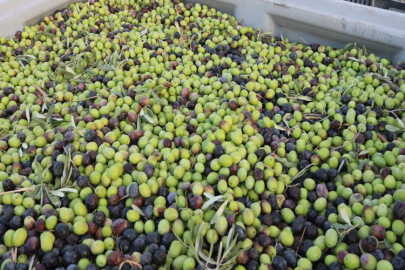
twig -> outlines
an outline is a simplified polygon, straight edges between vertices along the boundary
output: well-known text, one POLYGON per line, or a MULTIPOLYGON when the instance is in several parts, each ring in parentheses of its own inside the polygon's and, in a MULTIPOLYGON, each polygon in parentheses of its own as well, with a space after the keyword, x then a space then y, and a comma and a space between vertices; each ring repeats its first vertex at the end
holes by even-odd
POLYGON ((307 44, 311 44, 310 43, 305 41, 300 35, 290 30, 285 27, 283 27, 284 29, 296 35, 301 38, 302 41, 307 44))
POLYGON ((306 228, 305 226, 300 240, 300 241, 296 250, 296 253, 298 253, 299 248, 303 239, 304 234, 306 230, 306 228))
POLYGON ((378 133, 376 133, 378 138, 383 142, 388 142, 386 138, 381 134, 377 132, 378 133))
POLYGON ((376 78, 387 83, 390 87, 393 90, 397 92, 401 92, 401 90, 398 86, 398 85, 391 81, 392 80, 388 77, 384 77, 377 74, 372 74, 372 77, 375 78, 376 78))
POLYGON ((360 133, 359 131, 354 138, 348 143, 346 144, 333 149, 334 150, 338 149, 343 148, 349 145, 357 138, 360 133))
POLYGON ((126 263, 130 264, 132 266, 136 266, 140 268, 141 270, 142 268, 142 266, 138 263, 134 261, 130 260, 126 260, 122 262, 119 266, 119 270, 121 270, 122 266, 126 263))
POLYGON ((92 97, 80 99, 77 101, 83 101, 97 98, 99 98, 101 97, 97 95, 92 97))
POLYGON ((384 110, 383 113, 391 113, 397 111, 405 111, 405 109, 395 109, 393 110, 384 110))
POLYGON ((29 187, 25 188, 23 188, 15 190, 5 192, 1 192, 0 195, 1 196, 5 194, 7 194, 21 192, 33 190, 33 188, 29 187))

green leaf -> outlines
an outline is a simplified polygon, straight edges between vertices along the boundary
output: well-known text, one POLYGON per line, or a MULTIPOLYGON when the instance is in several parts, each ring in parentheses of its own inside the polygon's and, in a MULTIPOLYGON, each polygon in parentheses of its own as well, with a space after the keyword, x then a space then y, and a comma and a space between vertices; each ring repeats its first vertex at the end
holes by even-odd
POLYGON ((338 223, 334 223, 332 224, 333 226, 337 231, 351 229, 349 228, 353 227, 347 224, 346 225, 338 223))
POLYGON ((76 128, 76 126, 73 114, 71 116, 71 122, 73 127, 76 128))
POLYGON ((231 239, 232 239, 235 227, 235 225, 232 225, 232 227, 229 231, 227 239, 227 243, 226 248, 228 249, 230 247, 231 239))
POLYGON ((202 231, 204 226, 203 224, 205 223, 200 223, 198 228, 199 228, 195 244, 195 249, 196 251, 201 250, 203 242, 202 235, 202 231))
POLYGON ((52 104, 49 108, 47 114, 47 118, 50 119, 53 114, 55 110, 55 104, 52 104))
POLYGON ((161 85, 156 87, 155 88, 157 94, 158 94, 165 89, 167 89, 163 86, 161 85))
POLYGON ((46 187, 45 190, 49 199, 54 206, 59 207, 61 204, 60 199, 57 197, 51 194, 47 189, 46 187))
POLYGON ((386 248, 391 249, 393 249, 393 247, 391 243, 386 239, 388 238, 384 238, 384 243, 386 247, 386 248))
POLYGON ((211 264, 216 265, 216 262, 210 258, 209 258, 200 250, 198 251, 197 251, 199 256, 204 260, 207 262, 209 262, 211 264))
MULTIPOLYGON (((194 228, 195 226, 194 221, 195 220, 191 219, 190 224, 190 235, 191 239, 193 239, 194 233, 194 228)), ((178 198, 177 196, 174 198, 178 198)))
POLYGON ((157 103, 160 104, 162 103, 161 100, 152 89, 151 91, 150 91, 152 96, 157 103))
POLYGON ((76 189, 72 188, 62 188, 58 189, 58 191, 65 192, 78 193, 78 191, 76 189))
POLYGON ((404 131, 399 128, 395 126, 391 125, 387 125, 386 124, 385 129, 391 132, 395 132, 404 131))
POLYGON ((134 209, 137 213, 138 212, 139 215, 144 216, 146 215, 144 213, 137 205, 133 204, 132 205, 133 211, 134 209))
POLYGON ((299 178, 303 176, 307 173, 311 166, 312 166, 315 164, 311 164, 309 165, 298 173, 293 179, 294 180, 299 178))
POLYGON ((220 245, 218 250, 217 261, 217 265, 221 264, 220 263, 222 252, 223 248, 223 244, 221 240, 220 243, 220 245))
POLYGON ((341 69, 342 67, 340 61, 337 59, 336 58, 334 62, 337 64, 335 65, 341 69))
POLYGON ((352 49, 354 47, 354 43, 350 43, 348 44, 343 48, 346 49, 352 49))
POLYGON ((34 118, 32 120, 40 124, 44 125, 47 123, 45 121, 36 117, 32 117, 34 118))
POLYGON ((357 58, 351 57, 347 58, 349 59, 356 62, 360 62, 357 58))
POLYGON ((360 250, 362 254, 367 253, 363 250, 362 245, 362 241, 364 240, 360 240, 359 245, 360 250))
POLYGON ((206 197, 210 199, 215 197, 215 196, 209 193, 205 192, 206 193, 203 193, 206 197))
POLYGON ((342 168, 343 168, 344 164, 346 161, 346 159, 343 159, 340 165, 339 164, 338 172, 339 174, 342 168))
POLYGON ((285 131, 287 130, 287 128, 281 127, 282 126, 276 124, 275 127, 275 128, 280 130, 285 131))
POLYGON ((109 16, 109 22, 112 29, 114 25, 114 22, 112 16, 113 15, 109 16))
POLYGON ((281 163, 288 168, 292 168, 297 166, 297 164, 296 163, 287 161, 285 158, 282 158, 278 156, 275 156, 275 159, 281 163))
POLYGON ((114 94, 120 97, 124 97, 123 96, 120 92, 116 90, 117 91, 113 91, 112 94, 114 94))
POLYGON ((297 99, 304 100, 305 101, 309 101, 309 102, 314 100, 310 97, 308 96, 298 96, 297 99))
POLYGON ((405 129, 405 125, 401 119, 397 118, 399 124, 400 124, 403 129, 405 129))
POLYGON ((147 112, 145 113, 144 109, 142 109, 139 115, 142 117, 144 117, 149 123, 153 124, 155 123, 154 119, 150 117, 150 116, 147 112))
POLYGON ((31 191, 27 191, 26 193, 26 197, 30 197, 33 198, 39 191, 41 187, 39 186, 41 185, 36 185, 34 189, 31 191))
POLYGON ((362 160, 359 165, 358 168, 360 171, 364 168, 364 164, 365 165, 367 161, 366 160, 362 160))
POLYGON ((227 205, 229 201, 230 200, 226 200, 217 211, 216 213, 211 220, 210 224, 214 224, 222 214, 224 212, 225 208, 227 205))
POLYGON ((59 190, 50 190, 49 192, 53 195, 60 197, 64 197, 65 196, 63 192, 59 190))
POLYGON ((214 197, 210 199, 203 205, 201 209, 203 210, 207 208, 219 200, 224 198, 226 196, 220 195, 215 197, 214 197))
POLYGON ((212 258, 212 254, 214 249, 214 242, 212 241, 210 245, 210 248, 208 258, 211 259, 212 258))
POLYGON ((28 105, 26 108, 26 115, 28 123, 29 125, 30 121, 30 115, 28 105))
POLYGON ((36 116, 32 118, 35 119, 35 118, 38 119, 46 119, 47 117, 41 114, 38 113, 35 115, 36 116))
POLYGON ((141 117, 138 117, 137 120, 137 124, 136 129, 138 130, 142 130, 141 117))
POLYGON ((357 155, 364 155, 369 153, 371 151, 369 150, 364 150, 358 153, 360 154, 357 155))
POLYGON ((351 225, 350 216, 349 218, 348 214, 346 210, 346 207, 341 207, 340 211, 338 212, 340 213, 342 218, 346 223, 351 225))
POLYGON ((68 66, 66 66, 65 69, 67 72, 74 76, 76 76, 76 74, 72 68, 68 66))

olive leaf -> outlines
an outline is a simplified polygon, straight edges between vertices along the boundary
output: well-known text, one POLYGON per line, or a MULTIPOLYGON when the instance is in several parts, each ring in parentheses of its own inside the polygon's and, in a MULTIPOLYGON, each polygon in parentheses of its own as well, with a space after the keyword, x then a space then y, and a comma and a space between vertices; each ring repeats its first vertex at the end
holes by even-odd
POLYGON ((225 208, 229 202, 229 199, 225 201, 217 211, 216 213, 211 220, 210 224, 214 224, 218 219, 220 217, 221 217, 225 209, 225 208))
POLYGON ((350 216, 349 218, 348 214, 346 210, 346 207, 342 207, 339 212, 340 213, 342 218, 347 224, 351 225, 350 216))
POLYGON ((157 86, 155 88, 157 94, 158 94, 165 89, 165 87, 161 85, 157 86))
POLYGON ((275 158, 277 161, 281 163, 288 168, 292 168, 297 166, 297 164, 296 163, 287 161, 285 158, 282 158, 276 155, 275 158))
POLYGON ((303 169, 293 178, 291 182, 295 181, 294 180, 299 178, 303 176, 307 173, 311 166, 315 165, 314 164, 310 164, 303 169))
POLYGON ((364 239, 360 240, 359 244, 359 248, 362 254, 366 253, 368 253, 364 251, 362 247, 362 242, 363 240, 364 239))
POLYGON ((34 254, 31 258, 29 265, 29 269, 27 270, 32 270, 33 268, 34 261, 35 257, 35 256, 34 254))
POLYGON ((395 126, 391 125, 387 125, 386 124, 385 129, 391 132, 396 132, 403 131, 403 130, 395 126))
POLYGON ((76 128, 76 126, 73 114, 71 116, 71 122, 73 127, 76 128))
POLYGON ((141 110, 139 115, 144 118, 150 123, 153 124, 154 122, 152 118, 150 118, 150 116, 144 112, 144 109, 141 110))
POLYGON ((281 127, 282 126, 276 124, 275 127, 275 128, 280 130, 285 131, 287 130, 287 128, 281 127))
POLYGON ((123 97, 122 93, 120 93, 120 92, 116 90, 117 91, 113 91, 112 94, 114 94, 120 97, 123 97))
POLYGON ((61 203, 60 199, 58 198, 60 197, 55 196, 49 192, 47 188, 44 188, 46 193, 47 193, 47 195, 52 204, 53 205, 57 207, 59 207, 61 203))
POLYGON ((26 196, 29 197, 33 198, 34 197, 36 196, 39 191, 40 191, 41 187, 40 185, 36 185, 35 188, 34 188, 31 190, 26 192, 26 196))
POLYGON ((201 209, 203 210, 207 208, 216 202, 224 198, 226 196, 220 195, 218 196, 214 196, 216 197, 211 198, 203 205, 201 209))
POLYGON ((137 118, 137 122, 136 129, 138 130, 142 130, 141 118, 139 117, 137 118))
POLYGON ((291 113, 286 113, 283 118, 283 121, 287 127, 289 127, 288 122, 289 119, 288 118, 290 117, 291 113))
POLYGON ((205 192, 203 194, 208 198, 210 199, 215 197, 215 196, 209 193, 205 192))
POLYGON ((405 129, 405 125, 401 119, 399 118, 397 118, 398 122, 401 126, 404 130, 405 129))
POLYGON ((58 189, 58 191, 65 192, 78 193, 78 191, 76 189, 72 188, 62 188, 58 189))
POLYGON ((112 29, 114 25, 114 22, 112 16, 113 15, 109 16, 109 20, 110 26, 112 29))
POLYGON ((132 205, 133 211, 134 209, 137 213, 138 212, 139 215, 144 216, 146 215, 144 213, 137 205, 133 204, 132 205))
POLYGON ((384 244, 386 248, 390 250, 395 254, 397 255, 397 253, 394 249, 392 244, 386 239, 388 238, 384 238, 384 244))
POLYGON ((344 158, 338 168, 338 172, 339 174, 342 168, 343 168, 344 164, 346 161, 346 159, 344 158))
POLYGON ((230 247, 231 239, 233 239, 234 231, 235 227, 233 224, 232 227, 229 231, 228 235, 227 240, 226 248, 229 248, 230 247))
POLYGON ((367 161, 366 160, 362 160, 359 165, 358 168, 360 171, 364 168, 364 164, 365 165, 367 161))
POLYGON ((203 242, 202 239, 202 232, 204 225, 203 227, 203 223, 199 223, 201 224, 198 224, 198 232, 197 237, 195 241, 195 248, 196 250, 200 250, 202 247, 203 242))
POLYGON ((49 192, 53 195, 60 197, 64 197, 65 196, 63 192, 59 190, 50 190, 49 192))
POLYGON ((347 44, 344 48, 345 50, 350 49, 352 49, 355 45, 355 43, 351 43, 347 44))
POLYGON ((333 226, 337 231, 351 229, 349 228, 353 227, 348 224, 333 223, 332 226, 333 224, 333 226))
POLYGON ((68 66, 66 66, 65 69, 66 71, 74 76, 76 76, 76 74, 72 68, 68 66))
POLYGON ((35 116, 34 118, 33 116, 33 119, 37 118, 38 119, 46 119, 47 117, 41 114, 37 113, 35 116))
POLYGON ((28 123, 29 125, 30 121, 30 114, 29 109, 30 108, 26 107, 26 115, 28 123))
POLYGON ((364 155, 369 153, 371 151, 369 150, 364 150, 358 153, 360 154, 357 155, 364 155))
POLYGON ((313 101, 313 100, 314 99, 308 96, 298 96, 297 99, 303 100, 306 101, 310 101, 308 102, 313 101))

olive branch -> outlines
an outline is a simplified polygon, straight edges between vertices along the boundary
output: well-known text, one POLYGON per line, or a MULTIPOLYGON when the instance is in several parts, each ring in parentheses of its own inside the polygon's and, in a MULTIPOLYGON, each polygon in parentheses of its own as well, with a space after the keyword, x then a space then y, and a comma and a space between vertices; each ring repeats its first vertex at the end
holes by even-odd
POLYGON ((59 207, 61 204, 60 197, 65 197, 65 193, 70 192, 74 193, 78 193, 78 191, 72 187, 76 185, 68 186, 68 185, 73 169, 71 165, 71 156, 70 151, 67 151, 67 154, 64 166, 63 174, 61 178, 56 178, 54 187, 49 187, 43 180, 52 163, 48 163, 44 171, 41 165, 37 160, 33 161, 38 171, 39 184, 28 187, 0 193, 0 196, 5 194, 14 193, 26 192, 25 196, 33 198, 36 200, 40 200, 40 204, 43 205, 44 195, 45 193, 49 199, 54 206, 59 207))

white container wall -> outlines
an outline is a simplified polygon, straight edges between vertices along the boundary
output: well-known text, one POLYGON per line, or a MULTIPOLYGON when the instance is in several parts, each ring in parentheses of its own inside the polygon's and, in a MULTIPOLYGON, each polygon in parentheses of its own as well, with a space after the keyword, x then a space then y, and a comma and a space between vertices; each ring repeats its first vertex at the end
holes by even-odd
MULTIPOLYGON (((197 3, 204 4, 234 15, 239 20, 243 20, 244 25, 263 29, 263 31, 274 31, 274 35, 283 36, 295 41, 342 47, 349 43, 357 42, 378 55, 394 60, 405 60, 405 14, 339 0, 211 0, 185 0, 186 3, 197 3)), ((39 22, 41 17, 51 14, 56 10, 78 0, 2 0, 0 4, 0 36, 9 36, 22 29, 24 25, 31 25, 39 22)))

